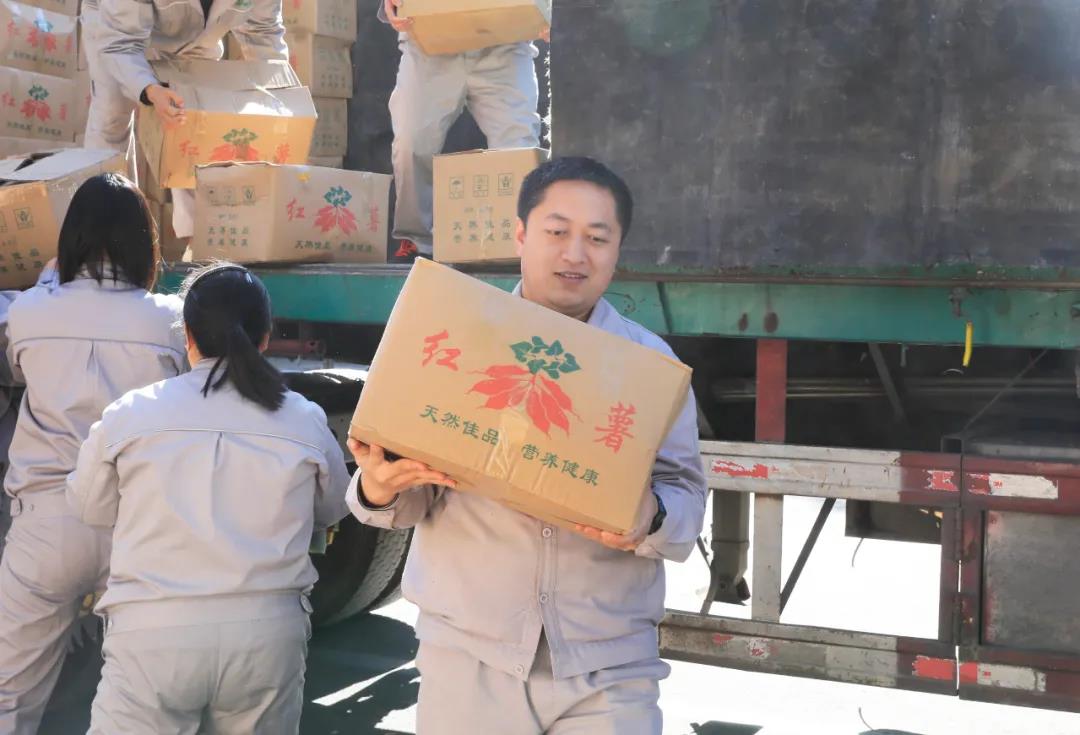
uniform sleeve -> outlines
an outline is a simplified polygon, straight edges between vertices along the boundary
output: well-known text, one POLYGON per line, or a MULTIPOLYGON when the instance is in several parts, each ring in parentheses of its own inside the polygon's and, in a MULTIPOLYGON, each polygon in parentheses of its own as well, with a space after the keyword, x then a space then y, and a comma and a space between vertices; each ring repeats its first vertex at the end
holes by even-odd
POLYGON ((116 523, 119 501, 119 482, 115 458, 106 446, 103 424, 106 418, 92 426, 87 438, 80 448, 75 471, 68 475, 66 489, 68 505, 82 522, 90 526, 111 527, 116 523))
POLYGON ((8 315, 11 304, 20 293, 19 291, 0 291, 0 385, 11 387, 25 384, 24 377, 20 370, 17 379, 13 365, 13 356, 10 344, 8 325, 8 315))
POLYGON ((358 469, 350 481, 346 496, 349 508, 354 516, 364 524, 375 527, 389 529, 402 529, 414 527, 424 519, 434 504, 438 501, 445 489, 431 485, 417 486, 402 493, 390 504, 383 507, 373 507, 364 500, 361 494, 360 483, 361 471, 358 469))
POLYGON ((147 46, 154 27, 154 10, 151 0, 100 0, 98 33, 101 52, 100 62, 106 73, 112 76, 122 88, 126 97, 134 102, 138 101, 142 92, 147 86, 159 83, 145 55, 147 46))
POLYGON ((240 47, 243 58, 247 60, 289 60, 288 48, 285 39, 281 0, 255 0, 255 4, 249 13, 245 22, 241 27, 233 30, 232 34, 240 47))
POLYGON ((692 389, 684 406, 657 455, 652 472, 652 488, 664 505, 667 517, 656 533, 649 535, 637 549, 638 556, 682 562, 689 557, 702 530, 704 521, 707 491, 701 460, 698 438, 696 403, 692 389))
POLYGON ((317 409, 320 420, 321 446, 325 460, 320 470, 315 498, 314 519, 315 532, 319 532, 328 528, 349 514, 349 508, 345 500, 349 477, 340 445, 328 427, 325 416, 321 409, 317 409))

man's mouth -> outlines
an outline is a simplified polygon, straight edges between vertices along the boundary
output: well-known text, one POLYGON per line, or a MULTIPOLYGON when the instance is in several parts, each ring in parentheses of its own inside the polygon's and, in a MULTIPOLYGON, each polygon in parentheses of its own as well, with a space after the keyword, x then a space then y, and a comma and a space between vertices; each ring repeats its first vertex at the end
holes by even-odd
POLYGON ((575 281, 583 281, 587 279, 586 275, 580 273, 567 271, 560 272, 556 272, 555 275, 560 278, 575 281))

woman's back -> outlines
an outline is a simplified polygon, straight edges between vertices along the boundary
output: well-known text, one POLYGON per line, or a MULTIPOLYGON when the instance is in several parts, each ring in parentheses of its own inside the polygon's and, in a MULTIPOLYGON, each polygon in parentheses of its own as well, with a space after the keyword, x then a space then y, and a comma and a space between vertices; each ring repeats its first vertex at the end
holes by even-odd
POLYGON ((183 304, 178 297, 149 294, 146 289, 106 278, 101 284, 91 277, 80 277, 61 285, 38 285, 19 296, 11 306, 9 318, 9 354, 14 372, 28 384, 10 450, 11 462, 4 485, 10 495, 49 489, 62 489, 66 475, 74 469, 79 447, 93 423, 99 419, 104 408, 127 392, 182 373, 186 361, 183 334, 176 326, 183 304))
MULTIPOLYGON (((99 608, 106 611, 128 603, 188 599, 201 599, 267 592, 307 591, 318 577, 307 555, 313 529, 330 526, 346 513, 344 492, 349 480, 341 448, 327 426, 323 410, 297 394, 288 391, 280 408, 273 412, 244 398, 229 381, 204 396, 202 391, 215 360, 200 361, 190 373, 129 393, 110 407, 90 435, 71 483, 69 498, 86 524, 115 527, 109 586, 99 608)), ((214 611, 217 621, 229 619, 214 611)))

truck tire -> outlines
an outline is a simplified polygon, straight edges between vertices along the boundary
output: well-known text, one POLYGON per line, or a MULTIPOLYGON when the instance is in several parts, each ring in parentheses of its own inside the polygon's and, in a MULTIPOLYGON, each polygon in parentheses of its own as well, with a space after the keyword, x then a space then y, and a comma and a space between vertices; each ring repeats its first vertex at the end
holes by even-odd
MULTIPOLYGON (((314 611, 312 618, 314 625, 329 625, 392 602, 400 596, 399 585, 411 537, 410 530, 386 530, 365 526, 350 515, 338 523, 338 531, 324 553, 311 555, 320 577, 310 596, 314 611)), ((290 387, 321 406, 326 412, 331 429, 341 442, 343 450, 349 419, 363 385, 362 380, 325 372, 287 372, 283 370, 290 387)), ((347 465, 351 473, 355 467, 350 460, 347 465)))

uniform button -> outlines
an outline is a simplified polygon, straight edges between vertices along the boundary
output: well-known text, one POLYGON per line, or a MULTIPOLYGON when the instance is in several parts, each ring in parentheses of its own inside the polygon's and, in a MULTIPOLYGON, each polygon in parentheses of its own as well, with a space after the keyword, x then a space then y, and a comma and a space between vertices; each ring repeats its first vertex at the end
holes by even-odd
POLYGON ((519 675, 524 673, 524 667, 521 665, 517 665, 514 667, 514 671, 519 675))
POLYGON ((550 538, 553 534, 553 530, 549 527, 545 527, 542 531, 542 535, 544 539, 550 538))
POLYGON ((547 594, 545 593, 544 593, 539 596, 539 600, 541 604, 545 604, 547 603, 549 598, 547 594))

